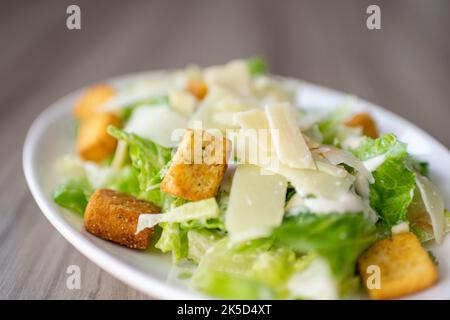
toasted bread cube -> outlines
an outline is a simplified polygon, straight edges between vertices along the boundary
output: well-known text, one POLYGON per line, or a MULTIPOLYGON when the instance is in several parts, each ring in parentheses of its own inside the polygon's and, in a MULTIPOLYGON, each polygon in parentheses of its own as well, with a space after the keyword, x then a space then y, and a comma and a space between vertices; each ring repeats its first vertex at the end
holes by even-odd
POLYGON ((149 238, 153 232, 153 229, 147 228, 135 235, 138 222, 139 215, 143 213, 157 213, 161 212, 160 208, 150 202, 139 200, 132 196, 116 191, 105 189, 99 189, 91 197, 85 211, 84 218, 84 224, 87 231, 96 236, 134 249, 146 250, 149 245, 149 238))
POLYGON ((111 86, 104 84, 100 84, 91 87, 87 89, 83 95, 76 104, 74 108, 74 113, 76 118, 80 120, 86 119, 95 114, 99 112, 99 107, 106 102, 113 96, 115 95, 115 90, 111 86))
POLYGON ((367 113, 360 113, 356 114, 345 123, 349 127, 362 127, 364 135, 373 138, 378 138, 379 134, 378 133, 378 129, 376 124, 372 117, 367 113))
POLYGON ((107 113, 100 113, 81 122, 78 132, 77 143, 77 151, 80 157, 85 160, 98 162, 103 160, 108 156, 113 153, 117 145, 117 141, 115 138, 108 134, 107 129, 109 125, 120 126, 121 121, 120 118, 113 114, 107 113))
POLYGON ((408 232, 397 234, 390 238, 378 241, 360 256, 358 264, 364 287, 366 287, 371 298, 376 299, 386 299, 395 298, 410 294, 422 290, 431 286, 437 281, 438 275, 436 268, 427 251, 422 247, 420 242, 414 234, 408 232), (369 266, 375 266, 379 268, 380 272, 380 288, 370 288, 368 281, 369 277, 375 275, 369 266))
POLYGON ((208 91, 208 88, 205 82, 201 80, 196 79, 192 79, 188 81, 186 89, 189 92, 198 99, 201 100, 205 97, 208 91))
POLYGON ((211 135, 202 130, 187 130, 183 137, 173 158, 172 163, 161 184, 161 188, 164 192, 189 200, 196 201, 216 196, 227 167, 227 160, 229 153, 229 141, 225 138, 211 135))

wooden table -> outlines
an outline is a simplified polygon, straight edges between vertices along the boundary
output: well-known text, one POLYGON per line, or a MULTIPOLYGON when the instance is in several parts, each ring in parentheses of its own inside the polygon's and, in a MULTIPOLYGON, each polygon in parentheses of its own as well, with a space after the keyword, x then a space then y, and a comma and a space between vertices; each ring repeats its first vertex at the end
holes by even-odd
POLYGON ((22 172, 22 147, 26 132, 33 119, 54 100, 83 85, 108 77, 141 70, 179 67, 195 62, 204 65, 224 62, 233 58, 261 54, 267 57, 273 72, 284 75, 293 76, 352 93, 390 109, 421 127, 449 147, 450 93, 450 1, 418 1, 184 1, 92 1, 0 1, 0 155, 0 298, 15 299, 111 299, 149 298, 112 277, 87 260, 62 238, 43 216, 29 193, 22 172), (82 15, 82 30, 70 32, 66 27, 66 7, 73 3, 80 4, 82 15), (380 4, 382 29, 373 31, 366 29, 366 7, 372 3, 380 4), (72 264, 79 265, 82 271, 81 290, 67 290, 66 285, 66 267, 72 264))

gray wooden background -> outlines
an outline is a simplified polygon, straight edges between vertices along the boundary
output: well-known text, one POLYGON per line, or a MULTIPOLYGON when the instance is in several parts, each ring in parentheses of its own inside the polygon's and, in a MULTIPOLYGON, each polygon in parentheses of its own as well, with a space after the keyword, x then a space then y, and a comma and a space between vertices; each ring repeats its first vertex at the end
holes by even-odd
POLYGON ((204 65, 224 62, 233 58, 262 54, 268 58, 272 72, 297 77, 355 94, 394 111, 428 131, 445 145, 450 148, 450 36, 450 0, 378 1, 374 0, 332 1, 315 0, 307 1, 97 1, 10 1, 0 0, 0 274, 0 299, 133 299, 150 298, 115 279, 86 259, 58 234, 40 212, 28 190, 23 176, 21 163, 22 147, 26 132, 33 119, 53 101, 73 90, 88 83, 108 77, 141 70, 178 67, 194 62, 204 65), (74 3, 80 5, 82 13, 82 31, 70 31, 65 28, 66 6, 74 3), (72 264, 80 265, 82 272, 82 290, 66 290, 66 267, 72 264), (366 28, 366 9, 369 4, 378 4, 381 8, 382 30, 371 31, 366 28))

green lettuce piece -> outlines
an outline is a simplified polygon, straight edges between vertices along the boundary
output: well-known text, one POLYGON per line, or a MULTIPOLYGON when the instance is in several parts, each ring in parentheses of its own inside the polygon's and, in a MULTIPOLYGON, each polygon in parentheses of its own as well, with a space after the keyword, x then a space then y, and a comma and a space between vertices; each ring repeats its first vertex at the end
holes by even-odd
POLYGON ((274 297, 281 297, 285 295, 285 285, 287 280, 294 270, 296 256, 294 252, 287 248, 272 247, 272 239, 262 239, 251 241, 245 244, 232 246, 228 238, 223 238, 206 252, 200 262, 198 267, 193 276, 193 283, 194 287, 209 294, 223 298, 233 297, 237 299, 236 295, 243 294, 239 298, 252 299, 260 299, 274 297), (238 293, 240 286, 237 286, 233 294, 229 285, 242 283, 242 293, 238 293))
POLYGON ((139 197, 140 191, 137 171, 130 165, 126 165, 121 168, 116 170, 111 167, 89 164, 85 165, 85 174, 86 178, 89 182, 92 189, 98 189, 102 188, 111 189, 133 195, 134 196, 139 197))
POLYGON ((266 300, 276 298, 276 294, 271 287, 263 283, 249 279, 245 277, 232 274, 226 272, 214 271, 210 271, 210 272, 203 274, 202 277, 197 277, 195 281, 195 285, 198 290, 208 295, 225 299, 235 299, 242 300, 246 299, 255 300, 266 300))
POLYGON ((161 235, 158 241, 154 246, 159 249, 165 253, 172 252, 172 257, 174 262, 180 261, 188 256, 188 240, 187 231, 181 229, 178 223, 161 223, 162 230, 161 235))
POLYGON ((343 214, 336 214, 318 215, 310 213, 306 213, 295 216, 286 218, 283 222, 281 226, 276 229, 273 234, 275 241, 281 245, 286 246, 298 252, 303 253, 314 252, 326 259, 330 266, 332 272, 338 281, 341 282, 354 276, 355 272, 355 267, 358 256, 376 239, 375 227, 371 222, 364 218, 363 214, 355 214, 351 213, 343 214))
POLYGON ((119 170, 114 171, 111 178, 104 186, 104 188, 112 189, 121 192, 133 195, 139 197, 140 193, 139 182, 136 170, 129 165, 123 167, 119 170))
POLYGON ((322 143, 325 144, 339 146, 340 144, 340 136, 347 134, 347 131, 353 133, 354 129, 344 126, 343 123, 349 114, 349 110, 347 106, 342 106, 337 108, 332 112, 323 120, 318 123, 318 129, 322 136, 322 143))
POLYGON ((208 219, 217 218, 219 214, 219 208, 214 197, 207 199, 194 202, 189 202, 183 205, 177 207, 166 213, 141 215, 139 221, 137 228, 137 232, 145 228, 151 228, 160 223, 180 223, 187 222, 192 220, 205 221, 208 219))
POLYGON ((153 202, 161 207, 164 205, 165 195, 159 188, 159 184, 162 180, 161 169, 162 171, 171 158, 171 153, 172 149, 163 147, 147 139, 142 138, 135 134, 126 132, 117 128, 110 126, 108 129, 109 134, 118 139, 126 142, 129 146, 129 154, 133 167, 137 170, 140 189, 143 194, 143 198, 153 202))
POLYGON ((80 214, 84 214, 85 209, 87 205, 91 192, 91 190, 87 183, 83 181, 70 180, 62 184, 57 187, 53 194, 53 198, 55 203, 64 208, 68 209, 72 211, 80 214))
POLYGON ((409 168, 425 177, 429 178, 429 163, 426 161, 419 160, 408 154, 407 158, 406 163, 409 168))
POLYGON ((262 75, 266 74, 268 70, 267 65, 265 59, 259 56, 256 56, 251 58, 247 60, 249 70, 251 75, 254 76, 262 75))
POLYGON ((380 217, 379 226, 384 229, 389 229, 393 226, 401 222, 407 221, 407 208, 411 203, 413 198, 415 186, 415 173, 409 170, 406 165, 407 157, 406 144, 401 142, 392 134, 384 135, 377 139, 365 138, 359 147, 353 151, 354 155, 363 161, 381 155, 386 155, 386 160, 373 173, 375 181, 370 187, 370 206, 377 212, 380 217))
POLYGON ((224 232, 226 231, 223 219, 220 217, 216 218, 211 218, 207 219, 193 220, 181 223, 180 225, 182 229, 189 230, 195 229, 198 230, 204 229, 213 230, 217 229, 216 230, 224 232))
MULTIPOLYGON (((216 222, 219 213, 219 209, 215 198, 208 199, 195 202, 189 202, 183 205, 177 207, 167 213, 157 214, 141 215, 137 230, 147 227, 152 227, 158 223, 163 228, 161 236, 159 240, 155 246, 164 252, 172 252, 174 261, 178 261, 184 258, 188 257, 188 251, 190 247, 190 242, 196 239, 200 239, 200 235, 207 235, 223 236, 223 232, 219 233, 222 222, 216 222), (188 236, 189 231, 191 233, 190 240, 188 236)), ((198 246, 198 242, 191 245, 198 246)))
POLYGON ((187 232, 188 242, 188 258, 198 263, 199 263, 208 250, 214 246, 223 236, 217 232, 212 231, 203 229, 202 230, 192 229, 187 232))

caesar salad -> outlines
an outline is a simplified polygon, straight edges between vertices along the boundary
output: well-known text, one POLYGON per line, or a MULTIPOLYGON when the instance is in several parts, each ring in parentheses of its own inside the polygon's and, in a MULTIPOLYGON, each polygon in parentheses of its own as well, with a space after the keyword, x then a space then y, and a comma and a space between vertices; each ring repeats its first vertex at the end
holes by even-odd
POLYGON ((430 179, 428 163, 409 154, 406 145, 392 133, 381 133, 371 113, 352 111, 353 96, 330 112, 304 108, 298 103, 302 82, 271 75, 263 58, 256 57, 205 68, 193 66, 174 71, 146 74, 121 86, 105 83, 93 85, 84 91, 73 107, 76 131, 74 152, 60 156, 54 165, 60 180, 53 193, 54 201, 60 206, 83 216, 85 229, 95 236, 149 254, 152 248, 171 255, 174 266, 183 266, 179 276, 196 290, 214 297, 229 299, 336 299, 350 297, 356 292, 365 292, 373 299, 397 298, 428 288, 438 281, 437 261, 424 244, 433 241, 439 244, 450 229, 450 215, 437 188, 430 179))

